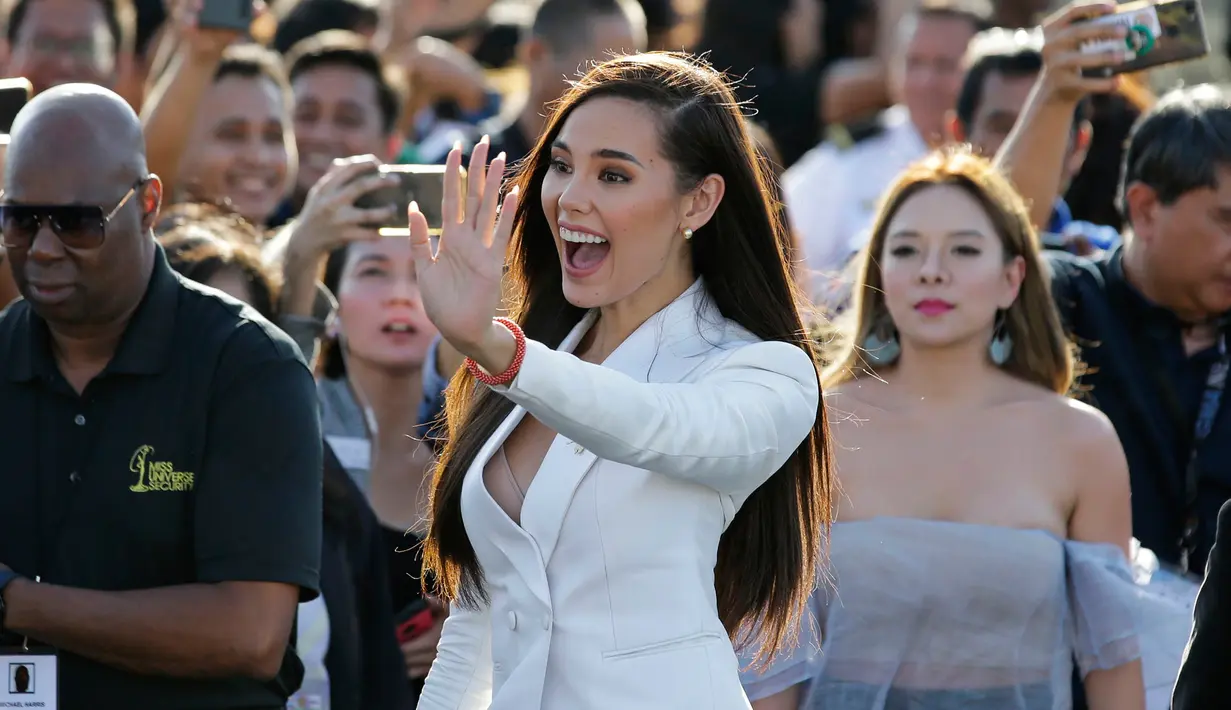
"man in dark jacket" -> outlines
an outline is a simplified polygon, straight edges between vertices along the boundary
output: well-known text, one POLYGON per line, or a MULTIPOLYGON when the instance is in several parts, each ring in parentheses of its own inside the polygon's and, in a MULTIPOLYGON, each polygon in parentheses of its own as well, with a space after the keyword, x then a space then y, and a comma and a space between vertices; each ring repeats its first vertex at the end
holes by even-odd
POLYGON ((1231 538, 1231 502, 1223 505, 1219 512, 1215 542, 1209 554, 1204 581, 1198 596, 1194 612, 1194 626, 1173 693, 1172 710, 1202 710, 1224 706, 1231 694, 1231 674, 1226 673, 1231 654, 1231 538))

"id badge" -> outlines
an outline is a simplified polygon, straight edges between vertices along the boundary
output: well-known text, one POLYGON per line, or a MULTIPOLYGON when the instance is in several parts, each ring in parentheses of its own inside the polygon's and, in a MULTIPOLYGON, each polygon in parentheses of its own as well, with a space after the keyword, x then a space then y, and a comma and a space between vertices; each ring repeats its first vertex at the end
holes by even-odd
POLYGON ((329 683, 327 679, 315 678, 305 678, 302 682, 300 689, 289 698, 287 704, 288 710, 330 710, 330 704, 329 683))
POLYGON ((53 650, 24 650, 19 647, 0 647, 0 670, 5 676, 4 684, 0 686, 0 708, 40 708, 55 710, 58 706, 58 659, 53 650))

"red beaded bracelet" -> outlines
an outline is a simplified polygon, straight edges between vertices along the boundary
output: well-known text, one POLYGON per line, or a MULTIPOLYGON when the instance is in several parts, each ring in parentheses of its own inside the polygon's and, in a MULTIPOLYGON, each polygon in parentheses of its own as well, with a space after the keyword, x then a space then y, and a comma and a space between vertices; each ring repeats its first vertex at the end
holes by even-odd
POLYGON ((492 375, 483 370, 472 358, 466 358, 465 365, 469 373, 482 383, 491 387, 507 385, 515 379, 523 362, 526 351, 526 338, 524 333, 517 323, 510 319, 497 316, 494 321, 504 326, 515 336, 516 346, 514 357, 509 367, 502 373, 498 375, 492 375))

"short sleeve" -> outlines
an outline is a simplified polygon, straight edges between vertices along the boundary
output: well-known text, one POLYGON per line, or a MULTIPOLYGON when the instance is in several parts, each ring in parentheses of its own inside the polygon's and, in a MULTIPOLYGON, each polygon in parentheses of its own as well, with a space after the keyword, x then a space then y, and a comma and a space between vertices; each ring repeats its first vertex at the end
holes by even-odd
POLYGON ((1118 547, 1110 545, 1069 541, 1066 545, 1070 605, 1073 610, 1073 646, 1082 677, 1091 671, 1113 668, 1140 659, 1147 698, 1152 708, 1158 699, 1165 706, 1178 673, 1192 623, 1192 611, 1198 584, 1160 568, 1152 552, 1142 549, 1136 549, 1131 567, 1118 547))
POLYGON ((1130 569, 1120 550, 1111 545, 1076 545, 1069 543, 1066 547, 1069 604, 1072 616, 1074 650, 1083 677, 1091 671, 1116 667, 1137 659, 1141 655, 1135 630, 1132 605, 1137 592, 1130 569))
POLYGON ((202 582, 241 581, 279 582, 301 587, 300 601, 308 601, 318 596, 322 525, 322 443, 317 392, 311 375, 287 336, 251 322, 241 324, 224 348, 212 389, 203 469, 194 491, 196 574, 202 582))

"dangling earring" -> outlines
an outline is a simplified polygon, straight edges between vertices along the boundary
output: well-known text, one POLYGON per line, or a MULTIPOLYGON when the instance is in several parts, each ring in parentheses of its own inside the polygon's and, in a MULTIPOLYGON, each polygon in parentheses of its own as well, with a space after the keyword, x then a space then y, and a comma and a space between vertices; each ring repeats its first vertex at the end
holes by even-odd
POLYGON ((691 240, 694 234, 693 229, 689 228, 683 228, 683 235, 686 240, 691 240))
POLYGON ((874 365, 883 366, 896 362, 901 352, 901 348, 896 331, 887 315, 882 317, 864 339, 863 348, 867 357, 874 365))
POLYGON ((341 328, 340 319, 336 313, 336 312, 328 319, 325 329, 325 338, 331 340, 338 339, 341 334, 341 328))
POLYGON ((1012 353, 1013 343, 1005 325, 1005 314, 1003 310, 998 312, 993 335, 988 347, 990 359, 998 366, 1002 366, 1007 363, 1012 353))

